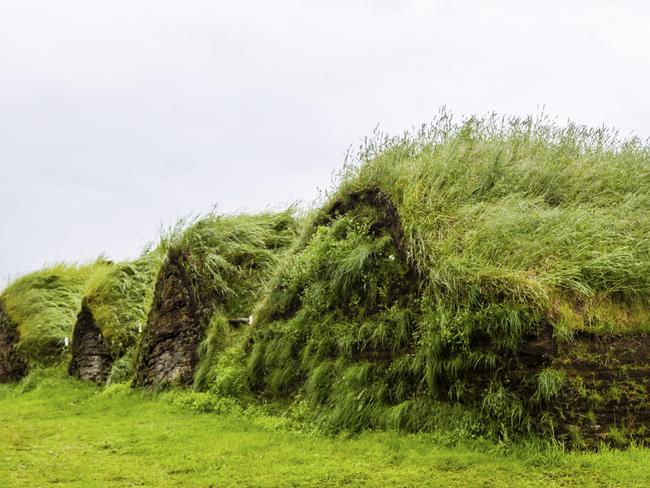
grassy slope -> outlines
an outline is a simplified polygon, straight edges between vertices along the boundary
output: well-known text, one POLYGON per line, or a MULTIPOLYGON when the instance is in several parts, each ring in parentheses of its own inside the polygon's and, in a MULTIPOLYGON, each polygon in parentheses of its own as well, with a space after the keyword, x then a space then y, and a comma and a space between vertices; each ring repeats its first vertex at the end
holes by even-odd
POLYGON ((350 193, 377 187, 387 194, 396 207, 404 228, 405 246, 412 265, 419 270, 429 293, 444 308, 471 307, 489 300, 536 305, 556 329, 589 330, 596 333, 646 331, 650 325, 650 221, 646 217, 650 202, 650 147, 638 141, 620 141, 614 132, 571 125, 565 127, 533 120, 470 119, 457 126, 445 114, 418 134, 372 142, 359 157, 359 165, 347 168, 331 202, 345 200, 350 193), (580 304, 577 314, 564 310, 561 305, 574 306, 580 304), (620 303, 629 316, 617 308, 620 303))
POLYGON ((88 283, 94 276, 105 271, 110 266, 101 259, 93 263, 81 265, 61 264, 50 266, 18 278, 2 291, 2 297, 9 315, 17 325, 20 335, 18 346, 19 354, 30 363, 46 363, 57 359, 62 352, 61 342, 65 336, 70 337, 72 333, 77 314, 88 283))
POLYGON ((531 420, 526 413, 543 410, 562 390, 563 371, 524 375, 521 399, 510 395, 509 364, 529 339, 551 326, 556 340, 570 345, 579 332, 602 336, 650 332, 650 147, 638 141, 619 141, 614 133, 571 125, 564 127, 533 120, 470 119, 458 126, 446 114, 414 135, 369 141, 358 156, 359 162, 344 169, 339 186, 315 216, 285 265, 280 267, 257 313, 246 370, 252 389, 278 397, 306 398, 312 408, 326 410, 320 418, 336 428, 379 427, 397 425, 413 430, 449 424, 445 416, 437 416, 435 401, 458 401, 479 411, 472 421, 480 427, 496 419, 494 431, 528 429, 534 423, 548 430, 555 417, 546 412, 531 420), (398 267, 395 249, 386 244, 387 229, 376 230, 381 219, 371 216, 361 195, 379 193, 394 206, 403 231, 404 261, 416 275, 414 280, 398 267), (399 288, 399 284, 417 284, 410 296, 399 288))
POLYGON ((21 392, 22 386, 0 386, 0 486, 27 487, 48 485, 89 487, 122 486, 427 486, 433 484, 444 486, 576 486, 649 486, 650 450, 640 448, 618 451, 566 454, 559 451, 521 445, 506 447, 477 440, 453 446, 429 435, 402 435, 394 433, 365 433, 355 438, 332 438, 285 430, 281 419, 259 415, 249 416, 202 414, 141 393, 114 389, 112 395, 88 385, 61 378, 48 377, 29 392, 21 392))
POLYGON ((137 329, 138 323, 144 325, 153 295, 154 282, 162 260, 160 251, 156 250, 144 254, 136 260, 128 262, 121 262, 109 267, 105 267, 101 272, 96 272, 86 285, 87 292, 84 298, 85 303, 90 309, 96 323, 102 331, 103 336, 109 343, 114 353, 118 355, 124 353, 125 348, 134 344, 137 336, 137 329))

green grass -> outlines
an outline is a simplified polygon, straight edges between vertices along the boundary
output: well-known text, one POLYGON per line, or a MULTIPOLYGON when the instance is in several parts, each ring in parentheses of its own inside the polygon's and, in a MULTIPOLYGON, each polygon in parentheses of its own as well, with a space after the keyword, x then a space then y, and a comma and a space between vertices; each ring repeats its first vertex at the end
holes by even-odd
POLYGON ((343 435, 329 437, 293 429, 286 419, 263 414, 259 409, 250 412, 234 410, 227 414, 203 413, 175 404, 172 392, 157 396, 120 387, 102 389, 47 373, 40 376, 37 371, 20 384, 0 386, 0 486, 5 487, 63 486, 67 487, 146 486, 164 487, 253 486, 257 487, 304 486, 538 486, 547 488, 557 486, 648 486, 650 482, 650 450, 632 447, 623 451, 606 449, 590 453, 566 453, 559 449, 533 444, 497 444, 478 439, 457 441, 428 434, 405 435, 392 432, 366 432, 354 437, 343 435))
POLYGON ((512 380, 517 357, 528 341, 550 328, 556 341, 570 345, 577 336, 604 337, 625 334, 648 334, 650 327, 650 145, 638 140, 621 140, 615 132, 537 119, 472 118, 457 122, 444 112, 432 124, 400 137, 377 136, 366 142, 341 173, 339 182, 321 207, 315 210, 287 260, 279 266, 256 312, 256 320, 243 350, 245 381, 252 392, 271 398, 307 400, 317 422, 335 429, 392 428, 433 431, 455 422, 472 423, 472 430, 504 437, 534 431, 552 432, 563 417, 550 409, 551 397, 560 396, 569 384, 557 376, 528 374, 521 380, 512 380), (467 415, 458 414, 458 405, 467 407, 467 415))
MULTIPOLYGON (((215 370, 222 350, 231 343, 238 334, 229 324, 228 319, 250 316, 269 276, 277 266, 280 258, 295 239, 298 224, 293 207, 281 212, 267 212, 255 214, 218 215, 213 213, 187 222, 181 221, 161 239, 161 251, 165 256, 161 275, 165 274, 167 269, 178 268, 183 276, 183 285, 191 298, 193 312, 195 316, 193 326, 205 332, 198 348, 199 363, 195 372, 194 384, 197 388, 206 389, 215 381, 215 370)), ((157 299, 168 298, 157 295, 157 299)), ((142 359, 142 350, 138 358, 142 359)))
POLYGON ((116 263, 102 268, 100 272, 95 272, 86 285, 86 295, 82 298, 85 304, 91 312, 95 322, 102 332, 103 337, 109 345, 114 356, 120 356, 130 347, 136 343, 138 332, 138 323, 144 327, 153 296, 154 283, 162 261, 162 252, 158 248, 144 253, 137 259, 132 261, 116 263))
POLYGON ((109 262, 101 258, 92 263, 79 265, 69 264, 56 264, 25 275, 12 282, 2 292, 1 298, 11 319, 16 325, 20 335, 17 350, 21 358, 30 366, 34 364, 50 364, 59 359, 64 351, 63 342, 64 336, 70 339, 83 297, 86 293, 88 283, 93 281, 93 277, 106 273, 110 266, 109 262))
MULTIPOLYGON (((320 208, 313 210, 305 221, 296 223, 291 210, 277 214, 212 216, 181 223, 160 240, 167 265, 181 266, 196 310, 195 326, 205 328, 194 386, 205 394, 197 404, 201 409, 227 396, 254 405, 270 401, 289 406, 284 415, 302 416, 323 432, 360 432, 358 442, 376 435, 363 433, 373 429, 428 432, 430 445, 447 436, 485 437, 506 442, 540 432, 579 447, 581 435, 572 418, 574 413, 593 425, 607 407, 600 395, 588 394, 587 414, 562 400, 574 398, 584 378, 572 376, 571 358, 586 336, 591 341, 634 334, 641 344, 650 331, 650 146, 639 140, 620 140, 615 132, 533 119, 470 118, 457 123, 445 112, 432 124, 398 138, 379 136, 366 142, 320 208), (562 350, 547 364, 540 359, 524 375, 518 360, 528 341, 545 336, 549 329, 562 350), (227 318, 246 315, 255 307, 253 327, 230 328, 227 318)), ((21 332, 21 351, 33 343, 42 348, 66 331, 80 296, 77 291, 50 298, 59 287, 45 270, 11 284, 2 297, 21 332)), ((635 379, 625 398, 608 435, 589 439, 589 447, 608 439, 615 445, 647 439, 647 425, 636 425, 635 410, 647 411, 647 384, 635 379)), ((119 314, 143 313, 129 305, 114 305, 115 294, 109 289, 108 300, 119 314)), ((630 363, 612 366, 614 370, 629 370, 630 363)), ((480 452, 480 448, 460 446, 468 452, 480 452)), ((74 274, 61 267, 58 275, 74 274)))
MULTIPOLYGON (((249 313, 257 297, 260 284, 277 264, 277 254, 286 249, 294 239, 297 222, 292 209, 277 213, 224 215, 210 214, 190 222, 181 222, 160 242, 167 261, 179 261, 191 283, 193 295, 199 309, 207 299, 217 297, 220 305, 234 314, 249 313)), ((210 320, 214 307, 206 304, 206 320, 210 320)))

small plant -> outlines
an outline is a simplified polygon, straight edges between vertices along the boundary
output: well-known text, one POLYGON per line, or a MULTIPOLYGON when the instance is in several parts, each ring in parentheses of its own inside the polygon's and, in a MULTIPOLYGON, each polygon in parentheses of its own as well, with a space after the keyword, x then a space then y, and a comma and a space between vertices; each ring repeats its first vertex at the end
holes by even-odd
POLYGON ((565 371, 551 368, 547 368, 540 372, 537 378, 537 389, 533 397, 533 401, 540 404, 548 404, 559 395, 565 383, 566 377, 565 371))
POLYGON ((609 444, 615 447, 624 447, 629 444, 629 440, 624 430, 618 427, 610 427, 610 429, 608 430, 606 439, 609 444))
POLYGON ((587 445, 581 433, 580 428, 576 425, 569 425, 567 428, 570 444, 573 447, 577 449, 583 449, 587 447, 587 445))

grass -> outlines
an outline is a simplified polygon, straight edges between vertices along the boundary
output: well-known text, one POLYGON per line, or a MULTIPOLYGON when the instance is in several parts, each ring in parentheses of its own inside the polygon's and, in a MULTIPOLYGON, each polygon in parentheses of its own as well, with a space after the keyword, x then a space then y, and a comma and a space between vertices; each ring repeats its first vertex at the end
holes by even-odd
POLYGON ((561 126, 544 119, 471 118, 457 122, 443 112, 433 124, 399 137, 378 136, 366 142, 342 172, 338 183, 320 209, 316 209, 292 253, 278 269, 257 312, 244 353, 245 382, 252 392, 268 397, 307 401, 317 422, 335 429, 392 428, 434 430, 451 422, 471 423, 473 429, 503 437, 531 430, 551 430, 563 416, 546 408, 569 382, 556 381, 563 375, 529 374, 515 382, 510 374, 525 343, 550 327, 557 342, 570 345, 577 336, 610 337, 625 334, 645 335, 650 329, 650 146, 640 140, 620 140, 615 132, 572 125, 561 126), (457 405, 467 406, 467 415, 458 414, 457 405))
POLYGON ((79 265, 67 264, 59 264, 47 267, 16 279, 2 293, 1 298, 11 319, 17 326, 19 333, 19 340, 17 350, 21 358, 30 366, 34 364, 51 364, 59 359, 64 351, 64 337, 71 338, 73 329, 83 296, 86 294, 88 284, 96 275, 105 273, 110 267, 110 263, 102 258, 92 263, 79 265))
POLYGON ((650 450, 635 447, 622 451, 607 449, 589 453, 567 453, 556 447, 544 447, 534 443, 498 444, 479 439, 456 441, 427 434, 404 435, 393 432, 366 432, 356 436, 341 435, 334 437, 296 430, 283 417, 275 417, 256 410, 249 412, 202 413, 177 405, 172 394, 153 395, 115 386, 105 390, 56 375, 34 373, 18 385, 0 385, 0 479, 3 487, 63 486, 67 487, 144 486, 215 486, 383 486, 605 486, 649 486, 650 450))
POLYGON ((138 332, 138 325, 144 326, 153 296, 154 286, 154 281, 161 265, 162 258, 160 249, 146 252, 134 261, 117 263, 102 268, 101 272, 95 272, 92 277, 86 285, 86 292, 83 301, 90 311, 96 324, 102 332, 103 338, 109 343, 113 356, 121 356, 127 349, 135 344, 138 332))
POLYGON ((610 326, 606 311, 608 304, 645 305, 645 315, 636 310, 636 326, 645 331, 649 324, 650 274, 650 221, 644 217, 650 205, 650 146, 638 140, 619 140, 615 132, 572 125, 558 126, 545 120, 521 119, 473 118, 457 123, 447 113, 418 133, 370 142, 355 164, 348 166, 324 210, 358 192, 374 188, 381 190, 396 207, 403 229, 407 260, 421 275, 423 289, 434 297, 437 305, 447 308, 477 306, 481 301, 524 302, 538 308, 553 323, 558 321, 552 302, 582 303, 579 313, 584 319, 578 327, 594 328, 610 326))
POLYGON ((277 263, 277 254, 285 249, 294 239, 296 223, 293 209, 278 213, 244 214, 225 216, 210 214, 186 226, 182 224, 163 241, 162 247, 168 261, 179 261, 191 283, 193 295, 199 309, 206 307, 205 315, 200 309, 198 313, 209 321, 214 308, 211 303, 204 303, 216 298, 221 306, 234 314, 242 314, 250 311, 257 296, 260 284, 277 263))
MULTIPOLYGON (((214 368, 219 355, 237 332, 229 324, 228 319, 249 317, 269 275, 278 264, 278 260, 295 238, 298 223, 291 208, 277 213, 243 214, 225 216, 212 214, 187 222, 181 222, 162 239, 161 249, 164 254, 164 264, 156 288, 154 300, 161 301, 170 299, 165 293, 167 289, 164 281, 172 269, 180 272, 173 274, 190 298, 192 320, 190 326, 200 330, 199 360, 194 377, 195 387, 204 389, 214 382, 214 368)), ((148 327, 160 327, 160 316, 153 312, 149 317, 148 327)), ((139 365, 145 360, 151 344, 147 344, 138 352, 139 365)))
MULTIPOLYGON (((160 241, 166 265, 178 269, 192 302, 192 325, 203 333, 193 386, 207 395, 198 404, 206 406, 227 395, 246 405, 272 402, 287 407, 286 416, 303 416, 319 430, 335 433, 382 429, 408 432, 425 431, 438 437, 457 434, 506 441, 540 431, 572 445, 593 447, 604 440, 614 445, 650 441, 642 412, 648 412, 648 384, 631 370, 646 371, 650 366, 646 355, 650 318, 650 146, 641 140, 621 140, 614 131, 551 123, 545 119, 471 118, 458 122, 443 112, 433 124, 397 138, 379 135, 367 141, 341 173, 337 186, 302 224, 300 236, 291 210, 278 214, 213 216, 181 223, 160 241), (602 378, 576 368, 580 348, 602 355, 602 378), (612 353, 634 335, 633 357, 612 363, 612 353), (227 318, 247 316, 255 306, 253 326, 231 327, 227 318), (605 400, 596 390, 618 388, 616 400, 605 400), (529 344, 537 345, 524 365, 529 344)), ((63 333, 72 312, 39 291, 54 283, 44 271, 10 285, 3 297, 25 344, 63 333), (61 313, 54 322, 45 313, 61 313)), ((119 314, 142 313, 142 309, 117 304, 119 314)))

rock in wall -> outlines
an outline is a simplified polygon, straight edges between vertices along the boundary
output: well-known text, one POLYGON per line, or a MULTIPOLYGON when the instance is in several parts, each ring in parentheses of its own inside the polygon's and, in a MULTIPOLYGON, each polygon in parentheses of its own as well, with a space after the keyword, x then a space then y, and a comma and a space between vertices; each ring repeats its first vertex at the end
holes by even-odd
POLYGON ((69 374, 78 378, 91 381, 99 385, 105 384, 110 372, 114 359, 100 329, 95 322, 91 310, 83 303, 73 332, 72 347, 72 357, 68 369, 69 374))
POLYGON ((198 361, 197 348, 204 335, 204 330, 198 317, 197 308, 192 296, 191 287, 186 278, 182 265, 175 260, 169 260, 160 272, 156 286, 153 302, 139 352, 133 386, 150 387, 163 383, 186 385, 192 382, 195 367, 198 361))
POLYGON ((10 319, 1 301, 0 304, 0 383, 14 381, 20 379, 27 372, 27 365, 21 360, 16 351, 16 346, 19 339, 19 333, 14 323, 10 319))
POLYGON ((642 442, 650 441, 650 337, 643 335, 612 337, 597 337, 582 335, 568 348, 561 347, 553 361, 553 367, 566 371, 568 382, 556 406, 559 412, 558 434, 577 444, 596 445, 600 440, 616 444, 632 438, 642 442))

